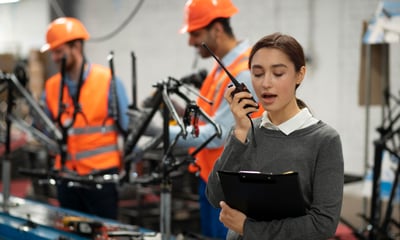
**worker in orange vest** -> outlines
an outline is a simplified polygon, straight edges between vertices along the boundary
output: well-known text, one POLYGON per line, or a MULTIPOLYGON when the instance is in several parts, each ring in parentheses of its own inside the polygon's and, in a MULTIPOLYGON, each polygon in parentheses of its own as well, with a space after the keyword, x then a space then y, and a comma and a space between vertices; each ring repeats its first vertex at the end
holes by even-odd
MULTIPOLYGON (((189 34, 188 44, 197 49, 197 53, 203 58, 208 58, 212 55, 201 44, 205 43, 213 53, 217 56, 232 75, 240 82, 245 84, 251 92, 253 92, 248 65, 248 58, 250 50, 248 41, 240 41, 236 39, 230 24, 230 18, 239 11, 230 0, 188 0, 185 5, 185 22, 180 32, 189 34)), ((229 131, 234 122, 234 119, 228 104, 223 96, 228 85, 232 83, 225 71, 216 63, 205 79, 200 89, 200 94, 203 98, 197 98, 197 105, 213 119, 221 127, 222 135, 220 138, 214 138, 208 145, 195 155, 195 162, 197 166, 191 165, 188 169, 193 172, 200 168, 199 194, 200 198, 201 227, 203 236, 225 239, 227 230, 219 220, 219 214, 220 210, 215 208, 210 205, 205 195, 205 190, 209 175, 213 167, 215 162, 223 150, 224 144, 229 131), (204 98, 213 103, 208 102, 204 98)), ((198 137, 189 134, 185 139, 179 139, 176 146, 189 148, 198 147, 208 139, 215 133, 215 127, 210 123, 204 121, 199 124, 199 133, 198 137)), ((172 141, 181 130, 178 126, 170 126, 170 140, 172 141)), ((258 112, 254 112, 252 117, 261 116, 262 108, 258 112)))
MULTIPOLYGON (((89 39, 89 34, 84 26, 78 19, 67 17, 62 17, 51 22, 48 27, 46 37, 46 44, 42 47, 41 52, 50 51, 52 59, 59 68, 59 72, 52 76, 46 81, 43 96, 46 111, 63 131, 63 140, 65 140, 65 148, 61 147, 60 154, 56 155, 54 168, 61 171, 79 175, 95 174, 99 172, 103 174, 118 174, 121 166, 121 152, 117 143, 122 131, 127 128, 128 120, 126 113, 128 106, 128 100, 122 83, 118 78, 114 79, 116 84, 112 85, 112 74, 109 68, 89 62, 84 55, 84 41, 89 39), (112 86, 115 86, 116 94, 112 94, 112 86)), ((118 201, 118 195, 116 183, 104 183, 101 188, 72 186, 68 180, 61 180, 57 185, 57 194, 59 206, 112 219, 117 219, 118 201)))

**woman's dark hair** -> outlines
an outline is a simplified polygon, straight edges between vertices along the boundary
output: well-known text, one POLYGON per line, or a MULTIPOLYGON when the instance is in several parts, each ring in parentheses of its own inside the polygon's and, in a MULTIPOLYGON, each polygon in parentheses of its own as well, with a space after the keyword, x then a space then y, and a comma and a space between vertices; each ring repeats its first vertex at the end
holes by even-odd
MULTIPOLYGON (((296 39, 291 36, 279 33, 273 33, 262 38, 257 42, 254 45, 250 53, 248 64, 249 70, 251 67, 251 63, 255 53, 259 50, 263 48, 272 48, 277 49, 281 51, 286 54, 293 63, 297 73, 306 63, 303 49, 296 39)), ((301 99, 296 99, 299 107, 302 108, 307 107, 305 103, 301 99)), ((300 84, 296 85, 296 90, 299 85, 300 84)))

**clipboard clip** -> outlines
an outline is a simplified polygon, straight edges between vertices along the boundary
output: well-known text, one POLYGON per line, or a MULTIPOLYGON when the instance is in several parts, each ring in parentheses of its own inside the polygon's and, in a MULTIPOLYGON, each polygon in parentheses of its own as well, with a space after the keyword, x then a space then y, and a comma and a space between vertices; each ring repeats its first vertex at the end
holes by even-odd
POLYGON ((298 174, 294 171, 290 171, 284 172, 280 174, 266 173, 262 173, 258 171, 239 171, 239 177, 241 182, 259 182, 270 183, 272 184, 277 182, 276 177, 279 176, 285 175, 289 175, 298 174))
POLYGON ((276 180, 273 174, 263 174, 259 172, 247 171, 242 171, 240 172, 239 173, 239 177, 241 182, 251 182, 268 183, 272 184, 276 183, 276 180))

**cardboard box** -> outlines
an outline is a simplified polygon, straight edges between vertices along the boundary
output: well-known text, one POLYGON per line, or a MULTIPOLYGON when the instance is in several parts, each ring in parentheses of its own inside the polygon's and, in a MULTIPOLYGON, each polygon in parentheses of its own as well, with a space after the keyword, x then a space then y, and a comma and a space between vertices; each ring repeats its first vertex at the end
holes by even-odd
POLYGON ((10 73, 14 71, 13 70, 17 61, 16 57, 12 54, 6 53, 4 54, 0 54, 0 71, 2 71, 6 73, 10 73))
POLYGON ((44 66, 43 57, 39 50, 32 49, 29 54, 28 61, 28 66, 29 82, 28 87, 34 99, 39 100, 42 93, 44 87, 45 75, 45 71, 44 66))
MULTIPOLYGON (((384 91, 383 91, 388 84, 389 80, 388 72, 389 70, 389 44, 363 44, 363 42, 361 46, 360 65, 359 92, 359 105, 363 106, 367 104, 367 96, 369 99, 369 105, 381 105, 384 101, 383 102, 384 91), (367 55, 367 48, 370 48, 370 56, 367 55), (367 87, 371 90, 367 91, 367 87)), ((363 36, 365 32, 368 25, 364 21, 364 27, 363 36)))

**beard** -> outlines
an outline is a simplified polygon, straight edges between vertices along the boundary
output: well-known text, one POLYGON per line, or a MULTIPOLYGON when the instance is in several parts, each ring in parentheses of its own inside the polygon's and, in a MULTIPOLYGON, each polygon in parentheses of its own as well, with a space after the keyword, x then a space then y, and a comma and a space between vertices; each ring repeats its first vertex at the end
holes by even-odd
POLYGON ((65 67, 64 68, 65 72, 69 72, 73 70, 76 64, 76 59, 73 55, 69 54, 71 55, 66 56, 65 62, 65 66, 64 66, 63 65, 63 61, 61 58, 61 60, 57 62, 60 73, 63 69, 63 67, 65 67))

